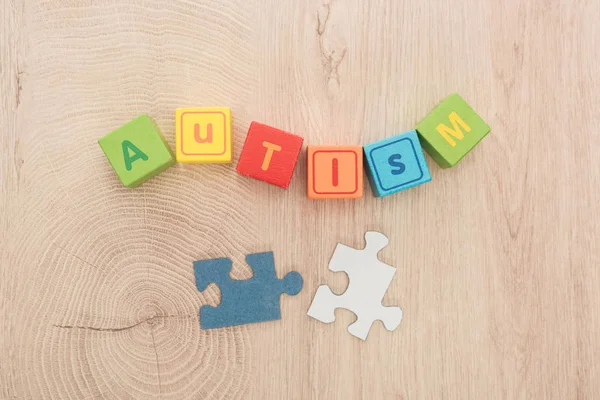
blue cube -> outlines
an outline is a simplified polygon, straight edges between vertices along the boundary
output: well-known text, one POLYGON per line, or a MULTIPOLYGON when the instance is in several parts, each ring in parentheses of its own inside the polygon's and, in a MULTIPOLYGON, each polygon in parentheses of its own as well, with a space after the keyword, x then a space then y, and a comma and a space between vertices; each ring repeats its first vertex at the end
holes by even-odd
POLYGON ((412 130, 407 132, 364 146, 364 156, 366 160, 366 170, 374 196, 381 197, 395 193, 430 181, 431 177, 416 131, 412 130))

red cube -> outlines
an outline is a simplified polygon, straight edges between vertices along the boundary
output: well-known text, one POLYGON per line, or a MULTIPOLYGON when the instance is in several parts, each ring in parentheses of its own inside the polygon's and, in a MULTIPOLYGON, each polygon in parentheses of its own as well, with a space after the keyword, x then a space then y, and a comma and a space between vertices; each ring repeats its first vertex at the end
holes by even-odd
POLYGON ((303 142, 303 138, 299 136, 253 121, 250 126, 237 166, 238 173, 284 188, 288 188, 303 142))

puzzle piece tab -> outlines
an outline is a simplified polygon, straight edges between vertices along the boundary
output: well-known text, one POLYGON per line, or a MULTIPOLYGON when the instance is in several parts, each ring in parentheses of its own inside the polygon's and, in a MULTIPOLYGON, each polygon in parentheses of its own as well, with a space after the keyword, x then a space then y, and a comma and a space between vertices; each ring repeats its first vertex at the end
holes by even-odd
POLYGON ((322 285, 318 288, 307 314, 321 322, 330 323, 336 320, 334 312, 336 308, 344 308, 350 310, 357 316, 357 320, 348 327, 348 331, 353 335, 365 341, 374 320, 381 320, 387 330, 392 331, 396 329, 402 318, 402 310, 398 307, 387 307, 382 305, 382 301, 395 273, 395 268, 378 260, 377 253, 388 244, 388 237, 378 232, 370 231, 365 233, 366 246, 364 250, 357 250, 339 243, 329 263, 329 269, 336 272, 343 271, 347 273, 349 280, 348 289, 341 295, 335 295, 327 285, 322 285))
POLYGON ((293 271, 289 273, 282 279, 278 279, 276 275, 273 252, 265 252, 246 255, 246 262, 252 267, 254 274, 252 278, 247 280, 234 280, 229 276, 232 266, 232 261, 228 258, 220 258, 193 262, 197 289, 203 292, 210 283, 214 283, 219 287, 221 294, 221 303, 216 307, 205 305, 200 308, 200 320, 202 329, 208 329, 281 319, 280 294, 297 295, 303 287, 303 280, 299 273, 293 271))

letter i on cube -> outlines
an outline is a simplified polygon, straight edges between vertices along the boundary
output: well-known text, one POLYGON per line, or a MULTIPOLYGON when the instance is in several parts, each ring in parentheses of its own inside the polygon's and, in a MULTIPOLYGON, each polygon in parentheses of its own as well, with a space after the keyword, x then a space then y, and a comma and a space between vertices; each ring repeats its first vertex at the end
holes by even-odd
POLYGON ((307 196, 312 199, 328 199, 361 198, 363 195, 363 173, 362 169, 363 151, 362 146, 308 146, 307 151, 307 171, 308 175, 307 184, 307 196))
POLYGON ((288 187, 294 171, 303 142, 303 138, 299 136, 253 121, 250 126, 237 166, 238 173, 284 188, 288 187))
POLYGON ((411 131, 363 146, 367 165, 366 171, 374 196, 383 197, 430 181, 431 177, 416 131, 411 131))

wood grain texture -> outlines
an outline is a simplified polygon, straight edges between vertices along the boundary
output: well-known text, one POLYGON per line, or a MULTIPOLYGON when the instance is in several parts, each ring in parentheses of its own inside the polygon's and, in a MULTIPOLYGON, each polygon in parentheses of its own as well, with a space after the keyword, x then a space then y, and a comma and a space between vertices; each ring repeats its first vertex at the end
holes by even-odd
POLYGON ((0 320, 0 399, 164 398, 341 399, 592 399, 600 392, 600 228, 599 95, 600 3, 594 0, 320 1, 244 0, 3 0, 0 4, 0 320), (377 200, 368 193, 361 200, 311 201, 306 198, 305 156, 301 158, 288 191, 237 174, 234 167, 251 119, 303 136, 306 144, 366 144, 413 128, 445 95, 459 92, 492 127, 492 133, 454 169, 441 170, 428 158, 433 180, 424 186, 377 200), (95 141, 140 113, 151 115, 173 147, 175 107, 229 106, 234 119, 234 165, 177 165, 133 191, 122 187, 95 141), (353 314, 339 310, 336 323, 327 326, 305 316, 317 286, 326 283, 340 293, 348 278, 327 271, 327 262, 337 241, 361 248, 366 229, 384 232, 391 240, 380 258, 399 269, 384 302, 402 307, 405 317, 396 332, 388 332, 377 322, 365 344, 347 333, 353 314), (305 288, 297 297, 282 297, 282 321, 216 330, 199 330, 199 306, 219 302, 215 286, 200 294, 194 286, 193 260, 227 255, 234 259, 234 278, 248 278, 252 273, 243 261, 245 253, 274 250, 279 276, 296 269, 304 276, 305 288))

